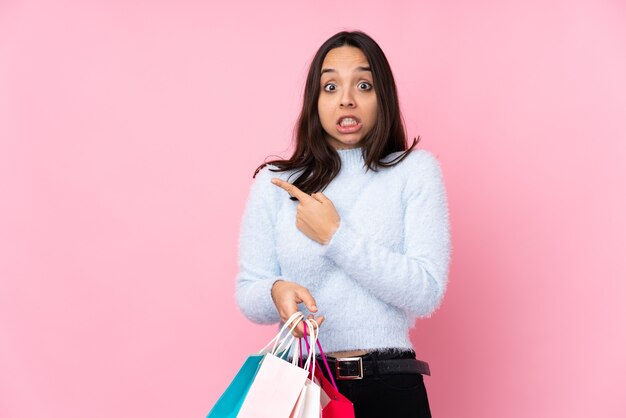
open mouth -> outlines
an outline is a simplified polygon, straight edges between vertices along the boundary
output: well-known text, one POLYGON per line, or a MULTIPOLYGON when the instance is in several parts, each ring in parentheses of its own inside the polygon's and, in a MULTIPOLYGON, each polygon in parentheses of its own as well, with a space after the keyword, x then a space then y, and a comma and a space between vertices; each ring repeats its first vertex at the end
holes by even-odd
POLYGON ((346 117, 339 119, 339 126, 353 126, 359 123, 359 121, 355 118, 351 116, 346 116, 346 117))
POLYGON ((337 123, 340 126, 344 127, 353 126, 359 124, 360 122, 356 117, 350 116, 344 116, 339 119, 337 123))
POLYGON ((361 129, 362 125, 361 121, 357 118, 353 116, 342 116, 337 122, 337 130, 341 133, 351 133, 356 132, 361 129))

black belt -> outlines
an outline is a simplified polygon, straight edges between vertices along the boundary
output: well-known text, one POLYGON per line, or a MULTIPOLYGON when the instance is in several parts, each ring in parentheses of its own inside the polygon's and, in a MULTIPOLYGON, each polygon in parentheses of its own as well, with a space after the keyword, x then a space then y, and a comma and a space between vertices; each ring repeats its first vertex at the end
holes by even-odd
POLYGON ((334 374, 337 380, 357 380, 378 374, 380 375, 399 374, 417 374, 430 375, 430 371, 428 363, 417 359, 381 359, 357 357, 337 358, 328 357, 327 359, 330 367, 334 374))

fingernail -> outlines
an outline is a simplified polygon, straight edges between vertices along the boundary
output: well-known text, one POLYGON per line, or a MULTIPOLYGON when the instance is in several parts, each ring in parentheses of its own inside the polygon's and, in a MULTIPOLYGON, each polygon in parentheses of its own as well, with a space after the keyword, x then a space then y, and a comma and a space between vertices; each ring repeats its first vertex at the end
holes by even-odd
POLYGON ((316 305, 312 305, 311 310, 313 311, 317 310, 317 309, 316 305))

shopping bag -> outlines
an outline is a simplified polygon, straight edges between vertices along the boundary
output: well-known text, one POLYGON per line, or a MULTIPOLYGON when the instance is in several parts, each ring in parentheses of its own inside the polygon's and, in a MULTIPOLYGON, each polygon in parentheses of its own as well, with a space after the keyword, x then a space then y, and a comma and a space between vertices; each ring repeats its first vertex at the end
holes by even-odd
POLYGON ((283 335, 286 328, 291 325, 291 332, 304 316, 298 312, 292 316, 277 335, 258 353, 248 357, 232 381, 209 412, 206 418, 233 418, 237 417, 242 405, 258 371, 260 365, 266 354, 272 350, 280 351, 284 341, 289 338, 289 335, 283 335))
MULTIPOLYGON (((308 340, 306 345, 313 348, 308 350, 307 362, 302 367, 308 372, 308 377, 299 396, 298 401, 290 418, 320 418, 321 414, 321 388, 314 380, 316 363, 315 358, 315 348, 319 332, 317 322, 307 319, 304 323, 304 339, 308 340), (307 332, 308 328, 312 331, 307 332)), ((300 360, 303 357, 301 353, 300 360)), ((299 344, 301 348, 301 340, 299 344)))
MULTIPOLYGON (((322 410, 321 415, 322 418, 354 418, 355 416, 353 403, 343 395, 339 391, 333 377, 333 373, 329 366, 321 345, 318 338, 316 342, 320 353, 321 358, 330 378, 330 380, 325 377, 320 368, 319 364, 316 359, 317 367, 313 369, 313 375, 315 380, 321 388, 320 401, 322 410)), ((307 345, 307 350, 311 350, 307 339, 305 338, 307 345)))
POLYGON ((309 373, 309 377, 305 383, 305 387, 306 391, 303 404, 301 416, 300 418, 320 418, 322 410, 321 405, 321 388, 315 378, 316 364, 316 352, 315 348, 318 340, 319 332, 319 328, 317 322, 308 319, 304 325, 305 332, 304 339, 307 343, 309 356, 308 360, 309 364, 305 364, 305 368, 309 373), (311 329, 309 338, 307 341, 307 323, 311 329))
POLYGON ((264 355, 251 355, 246 360, 234 378, 208 414, 206 418, 235 418, 239 411, 246 395, 256 375, 260 363, 264 355))
POLYGON ((334 381, 329 381, 318 368, 315 376, 319 383, 324 396, 321 396, 322 406, 321 418, 355 418, 354 407, 351 401, 339 392, 334 381))
POLYGON ((289 418, 321 418, 321 389, 319 385, 309 379, 307 379, 300 394, 296 405, 289 418))
MULTIPOLYGON (((238 414, 238 418, 289 418, 295 407, 308 377, 308 371, 298 366, 299 353, 295 345, 297 355, 293 355, 291 363, 284 359, 296 338, 287 336, 276 340, 271 351, 265 354, 254 380, 251 385, 238 414)), ((279 334, 283 332, 287 326, 291 326, 289 334, 298 323, 304 318, 301 312, 299 316, 290 318, 279 334)))

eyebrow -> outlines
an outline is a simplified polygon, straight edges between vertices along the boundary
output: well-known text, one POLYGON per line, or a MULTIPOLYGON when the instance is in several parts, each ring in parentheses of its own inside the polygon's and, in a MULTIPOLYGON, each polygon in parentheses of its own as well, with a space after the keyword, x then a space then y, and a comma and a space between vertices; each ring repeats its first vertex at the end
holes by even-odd
MULTIPOLYGON (((360 66, 356 68, 356 71, 365 72, 371 72, 371 68, 368 66, 360 66)), ((323 68, 321 71, 321 75, 327 73, 332 73, 336 72, 336 70, 332 68, 323 68)))

